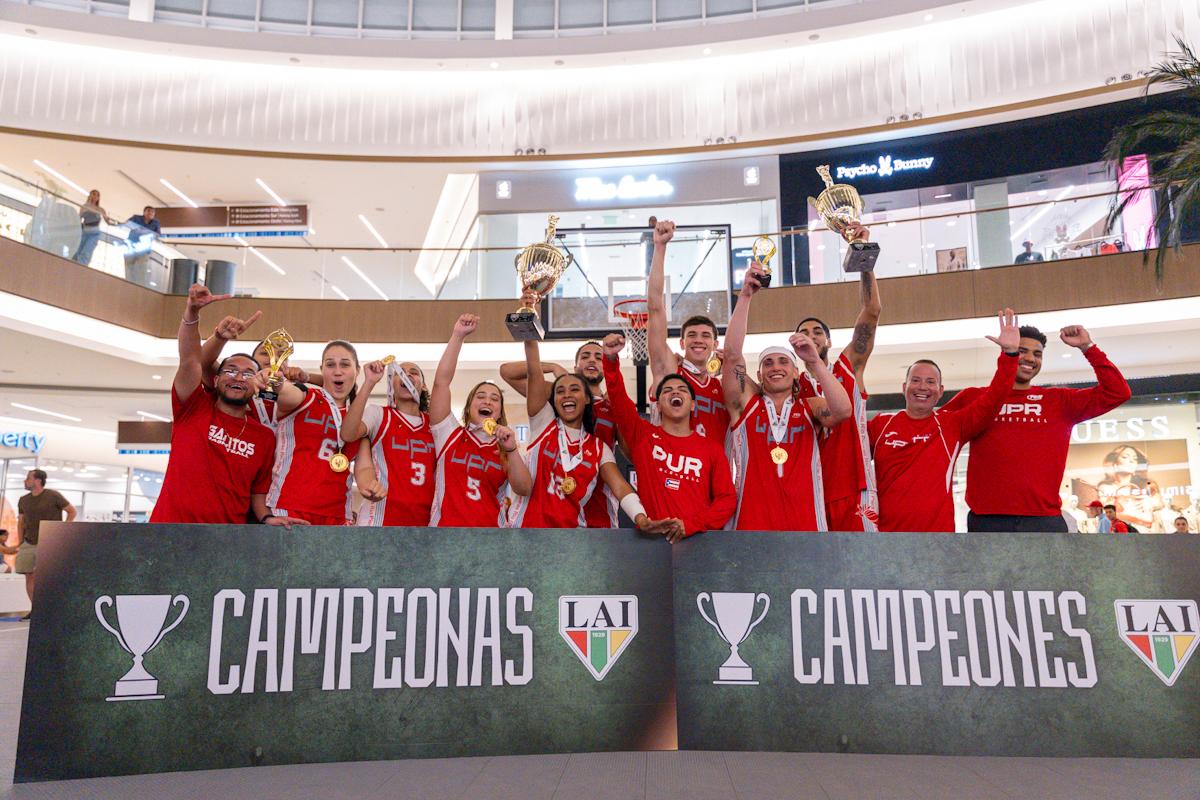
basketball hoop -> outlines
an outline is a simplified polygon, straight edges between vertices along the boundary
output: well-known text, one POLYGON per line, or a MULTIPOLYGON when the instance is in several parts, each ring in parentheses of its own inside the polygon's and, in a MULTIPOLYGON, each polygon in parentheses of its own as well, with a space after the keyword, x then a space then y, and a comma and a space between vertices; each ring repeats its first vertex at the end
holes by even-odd
POLYGON ((613 305, 613 315, 619 319, 624 336, 630 344, 632 357, 636 364, 646 364, 648 360, 648 325, 649 315, 647 298, 634 298, 621 301, 613 305))

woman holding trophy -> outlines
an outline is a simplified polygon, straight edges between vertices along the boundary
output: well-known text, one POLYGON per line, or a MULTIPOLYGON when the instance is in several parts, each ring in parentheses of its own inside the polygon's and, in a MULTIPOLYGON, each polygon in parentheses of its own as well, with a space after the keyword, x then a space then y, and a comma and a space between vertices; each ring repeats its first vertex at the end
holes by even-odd
MULTIPOLYGON (((640 530, 657 530, 663 526, 650 520, 638 496, 622 476, 609 446, 596 433, 595 400, 584 378, 573 373, 563 373, 551 385, 541 380, 529 380, 526 397, 531 439, 526 458, 533 485, 530 495, 522 500, 512 517, 512 527, 535 528, 567 528, 588 527, 586 510, 594 496, 614 497, 640 530)), ((524 343, 528 374, 537 375, 541 365, 538 341, 530 340, 524 343)), ((521 299, 527 307, 539 302, 536 293, 527 290, 521 299)))
POLYGON ((503 396, 498 386, 490 381, 480 382, 469 392, 461 423, 452 416, 450 386, 453 379, 464 339, 476 330, 479 320, 476 315, 464 314, 459 317, 436 370, 429 405, 436 452, 435 489, 429 525, 436 527, 508 527, 507 494, 509 490, 521 497, 529 496, 532 485, 529 470, 520 456, 515 432, 507 426, 503 396))
MULTIPOLYGON (((278 383, 275 413, 276 427, 276 454, 271 486, 267 496, 267 504, 273 516, 302 518, 315 525, 348 525, 352 520, 350 473, 351 456, 340 434, 347 405, 355 399, 355 383, 359 369, 357 353, 348 342, 336 340, 327 344, 323 351, 321 369, 323 387, 302 386, 288 382, 278 383)), ((268 367, 259 374, 266 378, 272 371, 268 367)))

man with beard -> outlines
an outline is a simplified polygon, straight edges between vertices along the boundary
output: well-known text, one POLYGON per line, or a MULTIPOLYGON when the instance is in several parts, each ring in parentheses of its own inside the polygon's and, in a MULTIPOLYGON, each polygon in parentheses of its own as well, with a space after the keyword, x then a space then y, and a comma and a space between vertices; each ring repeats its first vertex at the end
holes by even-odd
MULTIPOLYGON (((1063 477, 1073 425, 1101 415, 1121 405, 1131 397, 1131 389, 1117 368, 1091 339, 1085 327, 1074 325, 1062 328, 1059 333, 1062 343, 1080 350, 1095 372, 1098 385, 1085 389, 1031 386, 1041 367, 1047 337, 1034 326, 1021 326, 1016 377, 992 424, 972 442, 968 461, 966 501, 970 508, 968 531, 1065 532, 1067 528, 1061 514, 1062 502, 1058 492, 1063 477)), ((975 401, 986 390, 972 387, 962 390, 943 409, 953 411, 975 401)))
POLYGON ((273 432, 246 413, 249 400, 263 387, 257 377, 259 366, 249 354, 234 354, 220 362, 212 390, 202 384, 203 366, 198 314, 206 306, 231 296, 211 294, 207 287, 197 284, 190 288, 185 311, 178 330, 179 366, 172 385, 173 422, 170 457, 160 496, 151 516, 151 522, 244 524, 248 509, 265 524, 290 526, 298 520, 271 517, 264 503, 273 468, 275 444, 273 432))

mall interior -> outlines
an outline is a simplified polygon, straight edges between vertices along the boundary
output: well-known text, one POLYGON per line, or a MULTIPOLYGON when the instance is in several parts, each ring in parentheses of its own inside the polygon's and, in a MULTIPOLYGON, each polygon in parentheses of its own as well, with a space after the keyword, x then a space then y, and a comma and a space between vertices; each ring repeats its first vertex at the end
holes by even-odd
MULTIPOLYGON (((0 528, 14 530, 29 470, 41 470, 87 523, 147 523, 168 468, 178 319, 193 282, 231 296, 220 313, 263 317, 241 341, 248 352, 267 331, 285 327, 296 342, 291 364, 316 371, 325 341, 353 341, 363 362, 392 354, 432 374, 458 315, 479 314, 480 330, 464 344, 451 392, 455 410, 479 381, 498 380, 497 364, 525 358, 504 324, 523 288, 513 260, 557 218, 556 243, 572 261, 543 303, 543 360, 571 363, 579 346, 620 328, 619 303, 645 296, 653 217, 678 224, 665 267, 671 332, 692 312, 727 326, 760 236, 776 245, 772 287, 757 294, 745 348, 748 362, 812 314, 829 323, 834 353, 848 346, 859 309, 859 277, 842 269, 848 244, 809 201, 824 188, 817 166, 858 190, 879 259, 875 266, 883 313, 865 375, 869 415, 903 410, 905 370, 919 358, 936 360, 948 395, 992 379, 996 310, 1008 306, 1050 335, 1038 384, 1086 387, 1096 382, 1090 363, 1056 335, 1062 326, 1083 325, 1130 383, 1130 401, 1073 429, 1060 491, 1063 513, 1088 532, 1088 505, 1113 478, 1111 454, 1132 450, 1158 496, 1120 512, 1143 535, 1200 530, 1200 173, 1184 191, 1155 176, 1165 139, 1116 161, 1109 150, 1116 131, 1150 115, 1191 115, 1190 147, 1200 144, 1200 70, 1189 92, 1151 77, 1181 47, 1200 48, 1200 5, 1182 0, 0 0, 0 528), (158 231, 140 222, 154 208, 158 231)), ((684 748, 667 752, 589 753, 587 745, 499 748, 442 760, 443 750, 397 747, 390 759, 289 757, 257 767, 181 773, 129 766, 79 781, 45 783, 20 767, 18 737, 29 608, 23 575, 0 574, 2 664, 10 668, 0 725, 0 780, 13 797, 557 797, 1031 797, 1200 797, 1197 750, 1103 752, 1104 758, 994 758, 999 753, 920 749, 858 754, 762 753, 772 747, 684 748)), ((1200 665, 1171 686, 1183 717, 1200 718, 1200 665)), ((952 475, 957 530, 966 531, 968 444, 952 475)), ((518 395, 508 389, 509 421, 525 443, 531 422, 518 395)), ((96 646, 118 651, 92 618, 96 646)), ((639 370, 625 357, 620 364, 631 388, 639 370)), ((1188 564, 1200 575, 1196 535, 1188 564)))

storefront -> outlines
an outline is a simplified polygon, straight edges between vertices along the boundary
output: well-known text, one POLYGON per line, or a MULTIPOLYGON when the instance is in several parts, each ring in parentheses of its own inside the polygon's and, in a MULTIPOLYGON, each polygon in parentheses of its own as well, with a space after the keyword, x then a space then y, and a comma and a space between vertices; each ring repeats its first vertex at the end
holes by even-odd
POLYGON ((1003 124, 832 150, 788 154, 780 157, 781 213, 784 229, 811 231, 811 236, 795 236, 795 246, 785 249, 785 259, 797 283, 816 283, 843 280, 841 240, 827 230, 808 199, 824 189, 816 167, 828 164, 834 182, 853 184, 864 200, 864 219, 882 250, 876 275, 888 277, 1006 265, 1028 261, 1063 259, 1141 249, 1158 243, 1152 223, 1157 201, 1152 192, 1139 192, 1111 232, 1104 224, 1117 189, 1144 185, 1148 170, 1145 157, 1129 159, 1118 172, 1103 160, 1103 150, 1116 127, 1147 109, 1169 107, 1172 97, 1160 96, 1003 124))

